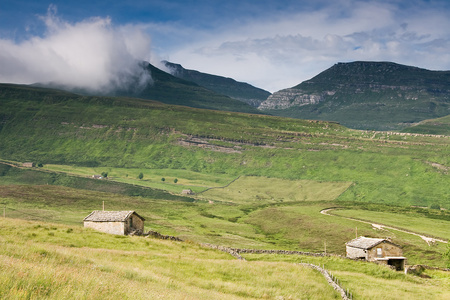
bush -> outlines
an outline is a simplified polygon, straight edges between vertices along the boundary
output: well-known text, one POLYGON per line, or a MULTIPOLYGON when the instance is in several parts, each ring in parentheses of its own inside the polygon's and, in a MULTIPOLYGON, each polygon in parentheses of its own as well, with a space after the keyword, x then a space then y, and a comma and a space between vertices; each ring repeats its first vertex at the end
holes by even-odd
POLYGON ((144 176, 142 172, 140 174, 139 172, 138 179, 142 180, 144 176))
POLYGON ((440 210, 441 208, 439 204, 432 204, 431 206, 430 204, 430 209, 433 209, 440 210))

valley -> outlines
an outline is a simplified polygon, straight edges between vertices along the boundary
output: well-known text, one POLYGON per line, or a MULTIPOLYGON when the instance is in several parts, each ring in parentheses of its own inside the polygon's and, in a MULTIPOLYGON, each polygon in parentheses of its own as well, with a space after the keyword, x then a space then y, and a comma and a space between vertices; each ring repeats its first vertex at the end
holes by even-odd
POLYGON ((84 96, 60 91, 11 85, 0 85, 0 202, 4 209, 1 257, 6 271, 0 272, 4 295, 64 297, 63 278, 69 280, 71 289, 84 289, 89 286, 103 284, 96 297, 123 295, 125 290, 112 288, 115 281, 124 289, 134 288, 137 298, 150 288, 158 295, 166 294, 173 298, 209 298, 213 290, 216 298, 300 298, 304 293, 318 299, 340 298, 321 276, 295 264, 305 262, 322 265, 338 277, 352 292, 355 299, 384 299, 400 286, 402 296, 415 295, 417 299, 443 299, 449 295, 448 272, 437 270, 423 271, 428 278, 396 272, 387 267, 339 258, 345 255, 345 243, 359 235, 390 239, 401 247, 410 265, 422 264, 443 269, 448 267, 448 244, 440 242, 429 244, 419 237, 404 232, 374 228, 372 222, 397 227, 448 241, 450 224, 450 188, 448 176, 450 138, 448 134, 408 133, 349 129, 334 122, 293 119, 256 114, 237 113, 169 105, 149 100, 115 97, 84 96), (145 229, 182 238, 184 243, 140 237, 116 237, 81 228, 82 221, 91 211, 102 209, 103 202, 106 210, 135 210, 146 219, 145 229), (245 254, 245 265, 225 253, 200 248, 200 242, 236 248, 290 250, 319 253, 326 252, 336 256, 323 258, 297 256, 245 254), (321 210, 338 207, 333 213, 366 221, 323 215, 321 210), (88 270, 90 275, 82 280, 75 275, 88 270), (107 179, 94 179, 93 175, 107 174, 107 179), (290 274, 292 279, 276 278, 280 274, 290 274), (34 162, 36 167, 24 167, 23 162, 34 162), (257 284, 254 275, 266 273, 257 284), (193 195, 181 194, 186 189, 193 190, 193 195), (107 276, 110 283, 100 280, 98 276, 107 276), (39 273, 56 278, 47 281, 39 273), (105 255, 113 258, 108 262, 104 259, 105 255))

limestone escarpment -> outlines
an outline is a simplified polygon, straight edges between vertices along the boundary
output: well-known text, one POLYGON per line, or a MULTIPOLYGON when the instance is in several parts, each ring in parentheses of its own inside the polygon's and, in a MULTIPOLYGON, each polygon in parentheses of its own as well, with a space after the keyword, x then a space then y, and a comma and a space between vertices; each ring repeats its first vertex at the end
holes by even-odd
POLYGON ((311 104, 317 104, 322 101, 326 95, 332 95, 336 92, 332 91, 327 91, 320 93, 309 93, 301 89, 289 88, 288 89, 284 89, 277 92, 268 97, 265 101, 261 103, 258 109, 262 110, 281 109, 286 109, 291 107, 308 105, 311 104))

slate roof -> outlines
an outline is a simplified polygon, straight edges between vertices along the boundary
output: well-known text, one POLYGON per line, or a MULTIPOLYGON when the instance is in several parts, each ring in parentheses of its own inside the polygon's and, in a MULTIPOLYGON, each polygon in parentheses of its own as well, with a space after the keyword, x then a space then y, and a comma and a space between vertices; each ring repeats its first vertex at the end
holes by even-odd
POLYGON ((359 237, 350 241, 346 243, 346 245, 354 248, 367 249, 368 249, 372 248, 384 241, 386 241, 392 244, 391 242, 385 239, 377 238, 369 238, 362 236, 359 237))
POLYGON ((140 216, 134 211, 93 211, 92 213, 87 216, 84 220, 85 221, 98 222, 123 222, 127 220, 133 213, 143 220, 146 220, 140 216))

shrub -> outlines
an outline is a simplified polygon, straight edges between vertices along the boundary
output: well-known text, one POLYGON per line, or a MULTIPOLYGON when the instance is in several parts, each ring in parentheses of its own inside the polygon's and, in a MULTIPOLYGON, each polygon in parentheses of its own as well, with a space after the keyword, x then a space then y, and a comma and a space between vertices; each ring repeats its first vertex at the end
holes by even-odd
POLYGON ((430 205, 430 208, 433 209, 440 210, 441 208, 439 204, 433 203, 435 204, 430 205))

